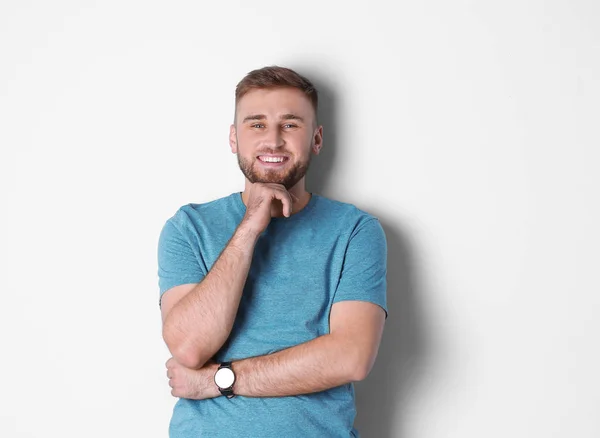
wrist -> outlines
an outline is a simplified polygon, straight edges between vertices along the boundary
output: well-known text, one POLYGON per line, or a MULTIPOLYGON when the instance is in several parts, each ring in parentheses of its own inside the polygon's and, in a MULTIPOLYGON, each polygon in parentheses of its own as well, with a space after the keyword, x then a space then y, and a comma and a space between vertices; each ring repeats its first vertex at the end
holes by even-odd
POLYGON ((247 370, 248 360, 240 360, 238 361, 232 362, 232 368, 235 372, 236 380, 233 389, 235 394, 239 396, 244 396, 248 397, 251 396, 250 392, 248 388, 247 370))
POLYGON ((257 230, 245 219, 243 219, 237 228, 231 241, 235 244, 235 246, 243 250, 246 249, 253 251, 255 245, 262 231, 257 230))
POLYGON ((214 363, 209 366, 208 381, 207 387, 211 389, 209 391, 209 395, 211 398, 215 398, 221 396, 219 389, 214 380, 214 377, 219 367, 219 363, 214 363))

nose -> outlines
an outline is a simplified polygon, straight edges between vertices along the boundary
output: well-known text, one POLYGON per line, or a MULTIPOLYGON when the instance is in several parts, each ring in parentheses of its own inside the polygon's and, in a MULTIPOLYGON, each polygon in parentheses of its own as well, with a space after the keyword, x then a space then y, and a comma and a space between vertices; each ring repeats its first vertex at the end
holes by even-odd
POLYGON ((274 149, 284 146, 284 140, 279 129, 277 128, 271 128, 265 133, 264 142, 264 146, 274 149))

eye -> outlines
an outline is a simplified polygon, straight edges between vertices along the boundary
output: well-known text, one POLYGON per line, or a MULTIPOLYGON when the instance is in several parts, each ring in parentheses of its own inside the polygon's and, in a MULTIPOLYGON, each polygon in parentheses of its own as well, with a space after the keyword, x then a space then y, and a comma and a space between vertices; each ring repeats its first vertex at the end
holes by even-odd
POLYGON ((287 128, 293 128, 297 127, 297 125, 289 123, 290 124, 285 124, 284 127, 287 128))
POLYGON ((260 123, 254 123, 256 124, 252 124, 251 127, 254 128, 260 128, 264 127, 264 124, 260 123))

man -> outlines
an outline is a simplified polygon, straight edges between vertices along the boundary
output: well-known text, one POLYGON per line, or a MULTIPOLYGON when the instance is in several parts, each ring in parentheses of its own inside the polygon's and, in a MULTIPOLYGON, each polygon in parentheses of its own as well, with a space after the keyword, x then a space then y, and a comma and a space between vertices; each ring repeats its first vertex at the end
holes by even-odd
POLYGON ((306 191, 305 176, 312 154, 320 154, 323 128, 317 124, 317 91, 308 79, 287 68, 268 67, 250 72, 237 86, 235 115, 228 141, 246 178, 245 190, 207 203, 184 205, 165 223, 159 238, 158 257, 163 337, 173 357, 166 364, 172 396, 178 397, 168 431, 173 438, 204 437, 357 437, 353 382, 366 378, 376 358, 386 316, 386 239, 378 219, 350 204, 338 202, 306 191))

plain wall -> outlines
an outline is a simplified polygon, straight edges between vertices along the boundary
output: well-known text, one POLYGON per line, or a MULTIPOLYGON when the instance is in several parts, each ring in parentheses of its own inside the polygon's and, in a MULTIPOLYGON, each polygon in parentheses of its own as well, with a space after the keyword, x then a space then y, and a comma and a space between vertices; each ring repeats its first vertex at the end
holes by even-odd
POLYGON ((205 202, 243 189, 243 177, 227 144, 236 84, 249 70, 275 64, 291 67, 313 79, 321 90, 324 151, 313 162, 308 179, 308 190, 356 205, 379 217, 388 236, 389 317, 376 365, 366 381, 357 384, 358 428, 364 438, 600 437, 600 278, 599 134, 600 70, 600 5, 592 1, 458 1, 281 2, 11 1, 0 3, 0 79, 1 287, 0 437, 165 437, 173 403, 163 365, 170 355, 161 338, 156 253, 158 235, 164 222, 183 204, 205 202))

